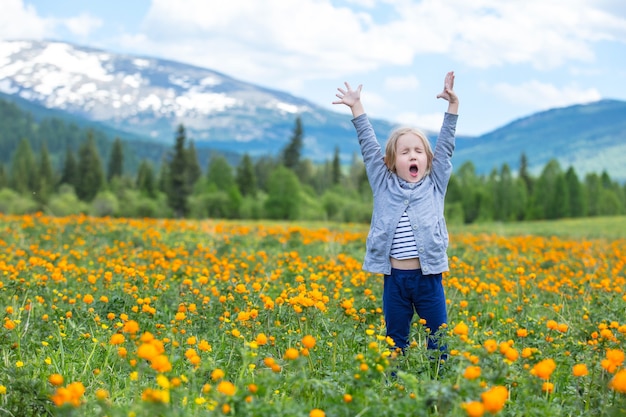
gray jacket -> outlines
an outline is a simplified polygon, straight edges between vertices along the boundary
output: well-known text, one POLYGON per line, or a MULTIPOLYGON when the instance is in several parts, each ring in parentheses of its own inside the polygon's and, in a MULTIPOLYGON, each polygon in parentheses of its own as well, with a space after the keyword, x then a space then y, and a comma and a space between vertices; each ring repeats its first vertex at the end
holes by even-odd
POLYGON ((423 274, 437 274, 449 270, 447 253, 448 241, 448 233, 444 217, 444 200, 447 187, 452 171, 451 159, 455 145, 455 132, 458 115, 445 113, 443 124, 436 142, 431 172, 417 183, 408 183, 389 170, 384 163, 384 154, 366 114, 361 115, 352 120, 356 130, 369 182, 373 191, 374 205, 370 228, 366 243, 366 253, 362 269, 374 273, 391 274, 390 252, 395 230, 404 211, 406 211, 413 229, 423 274))

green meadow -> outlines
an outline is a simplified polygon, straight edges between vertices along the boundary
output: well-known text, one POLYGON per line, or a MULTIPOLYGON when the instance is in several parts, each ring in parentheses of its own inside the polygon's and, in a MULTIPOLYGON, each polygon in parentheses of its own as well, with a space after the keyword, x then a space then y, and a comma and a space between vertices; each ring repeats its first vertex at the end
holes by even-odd
POLYGON ((382 312, 382 277, 361 271, 367 224, 256 222, 96 218, 83 216, 0 215, 0 356, 0 416, 484 416, 626 416, 626 217, 450 226, 450 271, 444 275, 450 321, 444 329, 426 329, 415 316, 411 346, 403 356, 389 349, 382 312), (450 353, 445 363, 432 358, 425 349, 426 339, 436 331, 445 339, 450 353))

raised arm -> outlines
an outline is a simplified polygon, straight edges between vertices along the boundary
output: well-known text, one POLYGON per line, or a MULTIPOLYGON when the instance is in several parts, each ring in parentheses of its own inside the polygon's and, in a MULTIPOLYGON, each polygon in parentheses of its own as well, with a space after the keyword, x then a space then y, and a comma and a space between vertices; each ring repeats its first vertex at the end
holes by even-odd
POLYGON ((442 98, 448 101, 448 108, 447 112, 451 114, 458 114, 459 101, 457 96, 454 90, 454 72, 452 71, 447 73, 444 82, 444 87, 442 92, 436 96, 438 98, 442 98))
POLYGON ((364 108, 360 99, 360 94, 362 89, 362 85, 359 85, 356 90, 352 90, 351 86, 346 81, 345 84, 346 89, 338 88, 336 89, 340 92, 335 95, 340 99, 331 103, 334 104, 344 104, 351 108, 352 113, 354 118, 355 118, 365 113, 364 108))

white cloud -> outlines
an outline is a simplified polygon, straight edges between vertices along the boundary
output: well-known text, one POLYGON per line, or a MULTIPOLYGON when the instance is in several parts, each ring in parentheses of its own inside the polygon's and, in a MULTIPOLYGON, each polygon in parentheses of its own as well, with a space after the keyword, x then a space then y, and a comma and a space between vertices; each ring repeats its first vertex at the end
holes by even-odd
POLYGON ((157 55, 223 71, 263 85, 284 85, 284 89, 299 90, 307 80, 342 77, 346 74, 365 74, 383 67, 410 66, 417 55, 425 53, 445 55, 471 66, 482 68, 506 65, 529 64, 539 69, 558 67, 569 61, 588 62, 594 60, 593 43, 602 40, 626 42, 626 19, 610 13, 609 7, 622 7, 617 3, 601 0, 603 10, 593 0, 527 0, 523 3, 503 0, 423 0, 418 2, 406 0, 380 0, 359 9, 349 9, 324 0, 301 0, 294 2, 280 0, 223 2, 219 0, 186 0, 182 8, 179 0, 154 0, 142 26, 143 36, 134 36, 135 47, 157 55), (394 11, 385 22, 377 23, 376 7, 384 7, 394 11))
POLYGON ((408 76, 404 76, 388 77, 384 79, 383 86, 385 90, 394 91, 408 91, 417 90, 420 84, 418 79, 414 76, 410 75, 408 76))
POLYGON ((499 96, 513 104, 520 105, 526 105, 530 108, 537 109, 546 109, 556 107, 561 107, 578 103, 586 103, 596 101, 602 98, 601 94, 594 88, 582 89, 575 85, 570 85, 559 88, 552 84, 533 80, 519 85, 513 85, 505 83, 498 84, 493 87, 493 91, 499 96))
POLYGON ((85 37, 89 35, 94 31, 102 27, 103 23, 101 19, 94 17, 87 13, 80 14, 81 15, 63 20, 62 23, 72 33, 76 35, 81 37, 85 37))
POLYGON ((54 24, 52 20, 39 17, 34 7, 24 5, 22 0, 2 0, 2 11, 0 14, 0 39, 35 39, 50 36, 53 32, 54 24))
POLYGON ((398 124, 411 126, 431 132, 438 132, 441 128, 444 114, 443 112, 426 114, 420 114, 412 112, 399 113, 395 120, 398 124))

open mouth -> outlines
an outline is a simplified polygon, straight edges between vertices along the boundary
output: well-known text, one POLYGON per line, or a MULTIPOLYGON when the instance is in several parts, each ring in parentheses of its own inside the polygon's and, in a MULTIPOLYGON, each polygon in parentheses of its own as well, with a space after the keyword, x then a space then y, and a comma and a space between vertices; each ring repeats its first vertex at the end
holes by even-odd
POLYGON ((415 177, 416 176, 417 176, 419 170, 417 166, 418 165, 411 165, 409 169, 411 175, 415 177))

